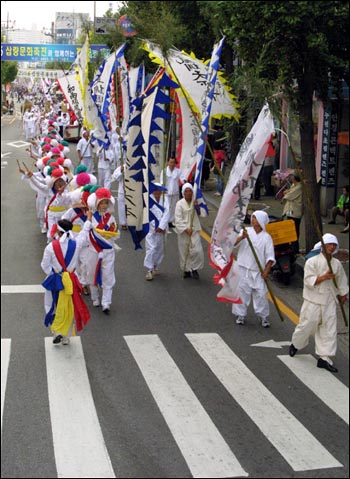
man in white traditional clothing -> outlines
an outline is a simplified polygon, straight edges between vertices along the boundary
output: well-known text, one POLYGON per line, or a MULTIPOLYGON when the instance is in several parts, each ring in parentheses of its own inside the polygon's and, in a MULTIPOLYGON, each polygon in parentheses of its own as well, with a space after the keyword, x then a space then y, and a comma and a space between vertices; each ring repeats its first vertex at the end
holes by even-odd
POLYGON ((172 157, 168 159, 168 164, 165 171, 161 170, 160 181, 161 184, 166 187, 167 191, 166 195, 168 199, 169 207, 169 227, 173 228, 174 227, 173 223, 175 218, 175 210, 176 204, 179 199, 179 189, 180 185, 179 183, 183 184, 186 180, 186 179, 181 169, 176 167, 176 159, 172 157))
POLYGON ((79 141, 76 147, 79 159, 79 162, 87 167, 87 173, 92 174, 94 169, 92 154, 92 149, 94 146, 88 130, 84 130, 82 138, 79 141))
POLYGON ((61 137, 64 138, 65 134, 65 130, 66 128, 70 123, 70 119, 69 115, 66 111, 62 111, 60 115, 57 119, 57 121, 59 128, 59 132, 61 137))
MULTIPOLYGON (((107 148, 103 143, 97 150, 97 156, 98 164, 97 162, 98 174, 98 183, 105 188, 110 189, 111 185, 111 181, 112 169, 114 169, 114 153, 110 144, 107 148)), ((98 148, 97 140, 96 145, 98 148)))
POLYGON ((197 200, 193 201, 193 186, 189 183, 185 183, 182 187, 182 194, 183 198, 176 203, 175 214, 175 231, 177 234, 180 263, 180 267, 183 272, 183 278, 190 278, 199 279, 199 275, 198 270, 203 269, 204 263, 204 253, 200 235, 201 227, 199 217, 201 213, 197 200))
POLYGON ((242 304, 232 304, 232 312, 236 317, 236 323, 240 325, 245 324, 248 307, 252 297, 254 310, 263 328, 270 327, 269 318, 269 303, 267 297, 267 287, 265 282, 272 267, 275 263, 274 247, 272 238, 265 228, 269 221, 269 217, 265 211, 257 210, 251 216, 251 227, 242 229, 236 240, 234 247, 240 246, 237 261, 239 268, 239 280, 238 294, 242 302, 242 304), (256 253, 263 271, 261 272, 248 241, 249 237, 256 253))
POLYGON ((292 342, 289 349, 289 356, 294 357, 297 351, 304 348, 308 345, 310 336, 313 335, 315 339, 315 352, 319 356, 317 367, 325 369, 333 373, 338 372, 330 357, 336 355, 337 341, 337 321, 336 306, 338 299, 341 304, 345 303, 349 289, 347 278, 343 267, 339 260, 331 256, 338 251, 338 241, 335 235, 325 233, 323 237, 324 248, 319 241, 310 253, 310 258, 305 262, 303 297, 304 301, 301 309, 299 321, 292 336, 292 342), (331 274, 327 260, 327 256, 332 269, 331 274), (332 280, 336 280, 337 288, 332 280))
POLYGON ((118 209, 118 222, 122 230, 127 230, 127 225, 126 206, 125 202, 124 181, 124 165, 120 164, 114 171, 111 177, 111 181, 116 181, 118 186, 118 193, 117 197, 118 209))
POLYGON ((149 231, 145 238, 145 254, 144 265, 147 269, 145 279, 150 282, 155 276, 159 274, 159 266, 164 258, 164 250, 168 227, 169 210, 167 197, 162 193, 167 190, 159 183, 153 183, 151 188, 155 188, 150 196, 150 212, 154 218, 150 218, 149 227, 149 231))
POLYGON ((120 126, 116 126, 115 130, 111 135, 111 145, 114 155, 115 167, 116 167, 120 166, 121 162, 122 152, 122 146, 124 139, 121 133, 120 126))

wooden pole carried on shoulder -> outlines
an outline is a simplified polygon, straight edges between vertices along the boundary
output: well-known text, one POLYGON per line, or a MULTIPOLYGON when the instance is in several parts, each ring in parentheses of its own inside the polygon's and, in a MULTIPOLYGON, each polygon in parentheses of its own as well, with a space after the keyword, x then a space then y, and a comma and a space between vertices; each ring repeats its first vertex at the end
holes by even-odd
MULTIPOLYGON (((250 247, 256 262, 261 273, 263 275, 264 270, 261 264, 254 247, 247 231, 244 225, 243 226, 243 230, 247 232, 247 236, 246 238, 250 247)), ((269 293, 275 306, 279 316, 283 323, 284 319, 274 294, 267 279, 263 277, 264 280, 269 293)))

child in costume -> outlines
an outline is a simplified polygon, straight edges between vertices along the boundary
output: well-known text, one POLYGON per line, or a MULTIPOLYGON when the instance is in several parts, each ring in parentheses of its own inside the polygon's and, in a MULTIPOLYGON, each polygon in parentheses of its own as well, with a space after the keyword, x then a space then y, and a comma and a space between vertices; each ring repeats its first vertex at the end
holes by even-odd
POLYGON ((89 235, 89 246, 87 256, 87 276, 90 288, 91 298, 95 307, 102 305, 102 309, 105 314, 109 314, 112 301, 112 292, 116 281, 114 272, 115 256, 114 242, 119 235, 118 228, 114 215, 112 214, 115 201, 110 191, 105 188, 101 187, 89 195, 88 201, 88 205, 93 212, 89 235), (99 286, 102 291, 102 296, 100 301, 99 286))
MULTIPOLYGON (((41 266, 47 277, 42 284, 46 290, 44 300, 45 310, 46 314, 45 319, 45 325, 50 326, 54 336, 53 343, 68 345, 75 319, 76 330, 80 332, 90 319, 90 313, 82 298, 82 287, 75 272, 81 246, 84 242, 84 237, 82 234, 81 239, 74 240, 71 236, 72 224, 69 220, 59 220, 56 225, 56 232, 53 241, 47 245, 44 251, 41 266)), ((89 225, 88 222, 84 232, 86 238, 89 225)))

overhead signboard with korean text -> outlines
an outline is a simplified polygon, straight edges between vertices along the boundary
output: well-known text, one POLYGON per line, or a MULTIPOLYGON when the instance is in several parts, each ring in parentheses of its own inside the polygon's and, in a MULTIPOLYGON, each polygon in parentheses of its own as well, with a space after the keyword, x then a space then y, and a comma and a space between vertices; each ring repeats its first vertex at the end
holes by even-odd
MULTIPOLYGON (((9 44, 1 43, 1 61, 34 62, 51 62, 55 61, 68 62, 73 62, 83 45, 63 44, 27 44, 13 43, 9 44)), ((91 60, 95 58, 98 52, 102 52, 104 58, 110 55, 110 51, 107 45, 102 44, 100 45, 90 45, 89 55, 91 60)))

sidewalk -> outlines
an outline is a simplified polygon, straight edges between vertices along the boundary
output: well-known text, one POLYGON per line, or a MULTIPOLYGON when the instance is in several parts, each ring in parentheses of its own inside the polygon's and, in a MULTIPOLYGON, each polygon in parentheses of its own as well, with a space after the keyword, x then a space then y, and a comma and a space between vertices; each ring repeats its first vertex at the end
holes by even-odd
MULTIPOLYGON (((332 233, 338 238, 340 250, 346 250, 342 252, 340 260, 341 260, 345 269, 347 264, 347 275, 349 272, 349 233, 340 233, 344 228, 343 218, 339 217, 337 219, 338 223, 335 225, 328 225, 329 218, 322 217, 323 233, 332 233)), ((205 186, 205 190, 203 190, 203 194, 208 204, 210 218, 208 224, 204 224, 202 219, 201 221, 208 234, 211 235, 212 226, 215 220, 216 214, 221 202, 221 197, 215 196, 214 194, 216 190, 216 179, 211 175, 205 186)), ((261 196, 260 200, 256 200, 252 199, 249 204, 253 209, 263 209, 270 215, 281 217, 283 208, 281 202, 273 197, 269 197, 261 196)), ((305 237, 303 221, 301 223, 299 244, 300 242, 300 249, 305 249, 305 237)))

